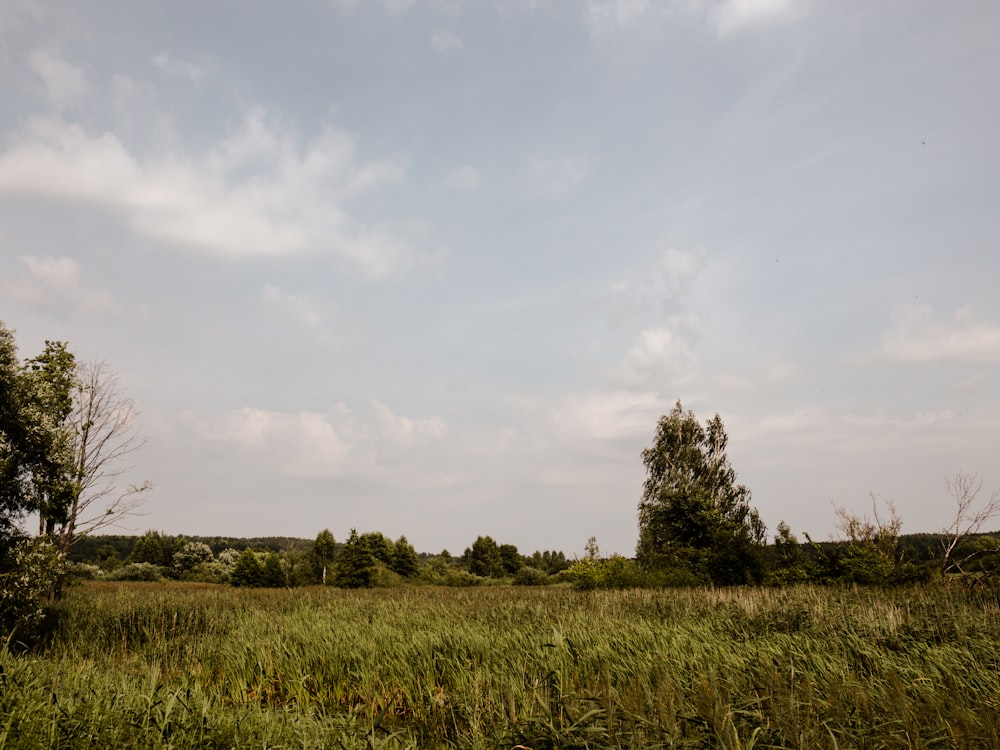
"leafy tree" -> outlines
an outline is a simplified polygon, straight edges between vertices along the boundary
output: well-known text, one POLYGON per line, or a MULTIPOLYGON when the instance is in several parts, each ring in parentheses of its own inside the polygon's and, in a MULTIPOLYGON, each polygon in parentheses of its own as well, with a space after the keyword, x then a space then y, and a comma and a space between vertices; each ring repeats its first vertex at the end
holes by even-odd
POLYGON ((379 531, 365 533, 359 536, 359 542, 364 545, 376 560, 391 568, 396 545, 379 531))
POLYGON ((413 546, 409 544, 405 536, 400 536, 400 538, 395 542, 391 568, 395 573, 405 578, 411 578, 417 575, 419 571, 419 558, 413 546))
POLYGON ((720 586, 757 582, 763 578, 763 548, 766 529, 757 512, 750 505, 750 490, 736 482, 736 475, 725 454, 728 440, 721 418, 717 414, 702 427, 691 411, 685 412, 679 400, 671 413, 660 418, 652 445, 641 453, 648 474, 639 506, 640 534, 636 557, 647 568, 684 568, 720 586))
POLYGON ((214 557, 210 547, 202 542, 189 541, 183 544, 172 554, 172 566, 175 573, 179 575, 192 570, 199 565, 213 561, 214 557))
POLYGON ((315 539, 311 552, 311 559, 316 580, 325 585, 328 571, 334 560, 336 553, 336 544, 334 536, 328 529, 324 529, 315 539))
POLYGON ((335 580, 336 585, 343 588, 368 588, 374 584, 376 572, 376 559, 367 541, 358 535, 355 529, 351 529, 348 539, 343 546, 337 560, 335 580))
POLYGON ((263 582, 263 569, 257 555, 248 546, 239 556, 229 576, 231 585, 239 587, 260 587, 263 582))
POLYGON ((148 563, 161 566, 168 567, 172 564, 173 550, 173 542, 158 531, 148 530, 140 537, 136 541, 128 558, 128 562, 141 563, 148 563))
POLYGON ((523 564, 523 560, 516 546, 511 544, 501 544, 498 549, 501 563, 502 570, 505 575, 512 576, 516 574, 523 564))
POLYGON ((66 375, 74 360, 61 343, 46 342, 46 351, 33 366, 19 364, 14 333, 0 321, 0 553, 23 536, 18 524, 28 513, 37 512, 43 517, 42 532, 46 531, 46 517, 53 517, 52 526, 66 516, 64 512, 71 490, 65 473, 71 462, 71 439, 63 424, 71 405, 66 375))
POLYGON ((286 578, 279 555, 273 551, 269 551, 265 556, 261 569, 260 586, 271 588, 280 588, 286 586, 286 578))
POLYGON ((503 565, 498 544, 489 536, 479 536, 470 548, 466 549, 463 560, 472 574, 483 577, 503 577, 503 565))

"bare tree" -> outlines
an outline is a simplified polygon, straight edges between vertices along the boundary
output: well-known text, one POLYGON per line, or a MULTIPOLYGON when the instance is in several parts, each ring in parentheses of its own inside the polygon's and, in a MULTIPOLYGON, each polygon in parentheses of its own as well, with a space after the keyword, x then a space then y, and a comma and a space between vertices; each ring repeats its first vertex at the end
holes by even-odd
POLYGON ((67 420, 74 442, 72 493, 65 518, 58 531, 58 547, 64 557, 78 537, 118 523, 124 518, 134 513, 143 500, 142 496, 153 487, 150 482, 121 486, 121 478, 132 467, 125 462, 130 455, 145 446, 147 440, 138 434, 135 420, 138 414, 134 401, 123 394, 117 375, 103 361, 79 365, 73 395, 73 408, 67 420))
POLYGON ((942 530, 942 553, 941 572, 942 578, 946 578, 949 572, 956 572, 966 576, 963 566, 973 558, 986 552, 999 552, 1000 548, 989 550, 977 550, 956 559, 954 555, 961 543, 979 532, 987 521, 1000 515, 1000 489, 995 489, 984 503, 980 503, 979 498, 983 483, 982 478, 973 474, 957 473, 945 479, 946 486, 953 503, 954 516, 950 525, 942 530))
POLYGON ((879 496, 874 492, 870 494, 873 510, 873 518, 869 518, 867 514, 857 515, 834 503, 834 509, 837 519, 835 526, 848 541, 858 546, 876 550, 885 561, 895 565, 896 551, 902 522, 896 510, 895 503, 891 500, 885 501, 886 509, 883 515, 879 514, 878 506, 879 496))

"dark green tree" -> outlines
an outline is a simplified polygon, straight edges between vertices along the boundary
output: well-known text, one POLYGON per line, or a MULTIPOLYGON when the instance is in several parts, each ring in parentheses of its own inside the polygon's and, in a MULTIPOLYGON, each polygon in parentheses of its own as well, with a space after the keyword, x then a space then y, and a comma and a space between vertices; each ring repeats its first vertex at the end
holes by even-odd
POLYGON ((128 562, 147 563, 167 567, 172 566, 173 549, 174 545, 172 540, 157 531, 149 530, 136 540, 128 558, 128 562))
POLYGON ((344 544, 337 559, 335 585, 344 588, 368 588, 374 584, 376 572, 376 559, 368 543, 358 535, 355 529, 351 529, 348 539, 344 544))
POLYGON ((332 565, 336 554, 336 544, 334 536, 327 528, 317 535, 313 545, 310 556, 316 581, 325 585, 328 572, 332 565))
POLYGON ((463 559, 472 574, 484 577, 503 577, 503 566, 499 546, 490 536, 479 536, 470 548, 465 551, 463 559))
POLYGON ((263 569, 257 555, 247 546, 241 554, 229 576, 231 585, 239 587, 259 587, 263 585, 263 569))
POLYGON ((395 573, 405 578, 411 578, 417 575, 419 571, 419 558, 413 546, 409 544, 405 536, 400 536, 400 538, 395 542, 391 568, 395 573))
POLYGON ((523 564, 523 560, 515 545, 509 544, 501 544, 498 551, 500 556, 501 566, 505 575, 512 576, 516 574, 523 564))
POLYGON ((286 586, 286 578, 279 555, 273 551, 268 551, 265 556, 261 570, 260 586, 270 588, 280 588, 286 586))
POLYGON ((750 506, 750 491, 738 482, 726 455, 728 439, 721 418, 717 414, 702 427, 691 411, 685 412, 679 400, 671 413, 660 418, 652 445, 641 453, 648 474, 639 506, 639 539, 636 558, 648 569, 682 568, 718 585, 728 585, 758 582, 764 577, 763 551, 766 529, 755 509, 750 506))

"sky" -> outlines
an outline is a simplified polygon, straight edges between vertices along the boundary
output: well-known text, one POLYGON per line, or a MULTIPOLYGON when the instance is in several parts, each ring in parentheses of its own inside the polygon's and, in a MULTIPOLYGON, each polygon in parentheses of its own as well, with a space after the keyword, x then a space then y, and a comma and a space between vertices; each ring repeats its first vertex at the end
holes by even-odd
POLYGON ((834 535, 835 504, 862 514, 893 500, 906 532, 937 531, 952 519, 945 478, 960 471, 981 475, 986 493, 1000 485, 1000 294, 1000 5, 992 0, 880 0, 342 0, 101 3, 0 1, 0 320, 15 331, 22 358, 36 355, 46 339, 66 341, 81 361, 106 360, 136 404, 147 447, 132 456, 128 480, 155 484, 141 515, 125 522, 120 533, 313 537, 326 527, 343 540, 351 528, 407 537, 419 551, 459 553, 481 534, 519 547, 579 554, 594 535, 603 553, 634 554, 644 469, 640 454, 677 400, 704 422, 718 412, 727 428, 731 464, 772 534, 780 521, 819 540, 834 535))

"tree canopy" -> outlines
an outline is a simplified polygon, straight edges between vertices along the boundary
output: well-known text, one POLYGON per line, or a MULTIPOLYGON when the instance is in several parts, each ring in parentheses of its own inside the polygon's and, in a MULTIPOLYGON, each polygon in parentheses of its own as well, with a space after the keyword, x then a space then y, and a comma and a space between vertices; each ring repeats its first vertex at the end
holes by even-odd
POLYGON ((640 533, 636 556, 645 567, 656 569, 682 568, 705 580, 721 585, 758 582, 763 576, 762 548, 767 531, 756 510, 750 507, 750 490, 736 481, 736 474, 726 456, 728 438, 718 413, 702 427, 691 410, 685 412, 679 400, 672 411, 659 419, 652 445, 641 453, 647 475, 638 509, 640 533))

